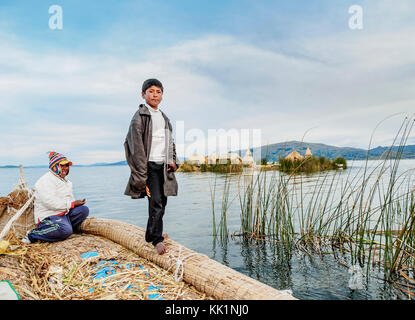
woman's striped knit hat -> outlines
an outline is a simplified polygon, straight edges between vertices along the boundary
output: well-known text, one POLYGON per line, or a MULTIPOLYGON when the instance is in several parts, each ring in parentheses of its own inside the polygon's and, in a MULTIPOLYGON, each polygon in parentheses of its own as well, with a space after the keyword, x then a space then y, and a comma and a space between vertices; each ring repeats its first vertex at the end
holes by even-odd
POLYGON ((53 151, 52 151, 50 152, 49 153, 49 168, 52 173, 58 176, 59 176, 60 171, 59 164, 64 164, 68 163, 71 167, 72 163, 73 162, 68 161, 66 157, 63 155, 53 151))

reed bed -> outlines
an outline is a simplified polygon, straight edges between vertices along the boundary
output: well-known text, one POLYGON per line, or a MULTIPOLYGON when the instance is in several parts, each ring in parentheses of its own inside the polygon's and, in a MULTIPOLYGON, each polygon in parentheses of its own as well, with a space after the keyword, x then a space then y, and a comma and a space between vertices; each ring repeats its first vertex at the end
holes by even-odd
POLYGON ((329 170, 336 170, 340 168, 340 164, 342 169, 347 169, 347 162, 345 158, 339 157, 334 160, 331 160, 323 156, 320 157, 310 156, 300 160, 292 160, 283 158, 279 158, 278 165, 279 163, 278 170, 283 172, 290 173, 294 172, 298 173, 303 172, 309 174, 329 170))
MULTIPOLYGON (((326 171, 313 176, 299 174, 295 170, 289 174, 276 172, 255 172, 248 178, 241 174, 237 187, 240 209, 240 229, 232 233, 233 236, 240 236, 250 241, 269 241, 285 244, 287 250, 297 249, 310 254, 330 254, 334 252, 347 252, 351 258, 351 264, 365 266, 367 274, 375 267, 384 272, 386 281, 393 281, 394 277, 402 278, 403 274, 412 281, 415 274, 415 186, 414 169, 403 172, 398 170, 403 149, 413 128, 414 118, 406 118, 399 130, 391 147, 381 156, 373 168, 368 155, 363 167, 352 177, 352 170, 342 171, 326 171), (393 146, 397 146, 398 152, 392 152, 393 146)), ((408 287, 409 296, 415 294, 412 287, 408 287)), ((229 188, 224 188, 224 193, 229 192, 229 188)), ((230 195, 225 195, 222 199, 228 199, 230 195)))
POLYGON ((8 239, 10 244, 6 255, 0 255, 0 280, 9 280, 21 299, 38 300, 143 300, 193 300, 210 299, 190 285, 182 281, 176 282, 173 274, 127 249, 107 239, 97 236, 86 234, 73 234, 65 241, 53 243, 36 243, 28 245, 22 243, 12 235, 8 239))
POLYGON ((229 160, 228 163, 205 164, 204 163, 200 165, 193 164, 186 161, 182 162, 184 163, 181 163, 177 171, 178 172, 204 172, 227 173, 231 173, 242 172, 244 167, 244 165, 240 164, 231 164, 229 160))

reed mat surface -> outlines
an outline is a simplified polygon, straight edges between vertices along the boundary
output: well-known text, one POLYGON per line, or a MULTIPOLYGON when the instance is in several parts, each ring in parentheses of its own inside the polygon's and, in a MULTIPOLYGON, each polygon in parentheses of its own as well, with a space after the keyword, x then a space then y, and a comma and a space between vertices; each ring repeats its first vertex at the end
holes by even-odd
POLYGON ((8 279, 22 300, 53 299, 59 299, 68 300, 72 299, 93 300, 97 299, 124 300, 194 300, 211 299, 183 281, 176 282, 173 274, 108 239, 90 234, 74 234, 64 241, 52 243, 43 243, 23 244, 16 238, 12 236, 8 239, 9 245, 5 253, 0 256, 0 281, 8 279))

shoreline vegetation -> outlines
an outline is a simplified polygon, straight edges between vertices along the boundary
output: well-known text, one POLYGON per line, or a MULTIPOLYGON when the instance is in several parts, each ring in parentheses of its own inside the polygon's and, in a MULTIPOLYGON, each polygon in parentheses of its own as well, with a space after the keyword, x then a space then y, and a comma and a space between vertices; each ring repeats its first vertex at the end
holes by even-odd
POLYGON ((343 169, 347 169, 347 160, 342 157, 338 157, 333 160, 327 158, 323 156, 319 157, 311 156, 305 158, 302 160, 296 160, 284 159, 280 158, 278 164, 278 170, 283 172, 290 173, 302 173, 300 172, 308 173, 312 173, 330 170, 336 170, 341 168, 343 169))
POLYGON ((309 174, 328 170, 347 169, 347 160, 341 157, 332 160, 325 157, 319 157, 311 156, 300 160, 292 160, 279 158, 279 162, 267 163, 265 159, 262 160, 260 165, 251 166, 243 164, 233 164, 229 163, 225 164, 203 164, 199 165, 190 163, 186 161, 180 164, 177 172, 202 172, 227 173, 243 173, 245 169, 250 169, 262 171, 278 170, 282 172, 295 174, 304 173, 309 174))
MULTIPOLYGON (((401 156, 414 125, 414 118, 406 118, 395 137, 393 145, 380 157, 374 168, 369 165, 370 160, 369 155, 362 168, 352 177, 352 171, 325 171, 316 176, 312 186, 306 187, 306 176, 289 167, 288 173, 280 174, 274 172, 268 173, 263 170, 254 171, 251 176, 226 174, 221 176, 215 175, 211 192, 213 236, 223 243, 228 241, 229 237, 241 237, 245 242, 254 244, 260 241, 265 241, 271 245, 282 247, 289 252, 295 251, 310 256, 334 255, 340 264, 352 271, 359 267, 367 282, 372 275, 391 284, 399 297, 410 299, 415 298, 415 189, 414 168, 398 173, 401 156), (239 230, 230 231, 227 224, 230 209, 230 185, 237 189, 235 198, 239 199, 240 225, 239 230), (219 191, 216 179, 224 179, 219 191), (218 193, 222 199, 215 200, 218 193)), ((324 162, 321 158, 309 162, 324 162)))
POLYGON ((182 162, 184 163, 181 163, 177 171, 175 172, 204 172, 227 173, 239 173, 243 172, 243 168, 248 167, 241 164, 229 164, 231 163, 223 164, 213 164, 215 165, 202 164, 200 165, 192 164, 186 161, 182 162))

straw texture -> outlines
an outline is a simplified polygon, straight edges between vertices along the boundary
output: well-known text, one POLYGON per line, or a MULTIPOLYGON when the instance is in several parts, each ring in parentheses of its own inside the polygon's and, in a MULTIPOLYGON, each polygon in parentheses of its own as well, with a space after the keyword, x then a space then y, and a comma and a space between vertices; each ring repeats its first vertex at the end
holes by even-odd
POLYGON ((294 151, 290 153, 290 154, 285 157, 285 159, 293 161, 299 160, 303 160, 305 158, 299 154, 295 149, 294 151))
POLYGON ((213 300, 183 281, 176 282, 173 275, 157 265, 126 248, 106 238, 90 234, 82 233, 72 235, 64 241, 50 243, 40 242, 25 244, 12 235, 8 240, 9 245, 5 253, 0 255, 0 281, 5 280, 10 282, 22 300, 100 300, 104 299, 117 300, 213 300))
POLYGON ((170 239, 164 240, 169 252, 163 255, 158 255, 153 246, 145 241, 145 230, 139 227, 123 222, 108 219, 88 218, 82 224, 80 228, 83 232, 105 237, 125 247, 165 269, 169 269, 174 272, 176 268, 180 268, 180 262, 182 262, 183 270, 183 280, 192 285, 198 290, 208 295, 220 300, 293 300, 296 299, 287 293, 279 291, 271 287, 238 272, 215 261, 204 255, 195 252, 182 246, 176 242, 170 239))
MULTIPOLYGON (((29 199, 29 194, 27 190, 15 189, 6 197, 0 197, 0 233, 9 221, 21 208, 29 199)), ((21 237, 25 236, 28 231, 35 227, 33 212, 33 204, 32 202, 25 211, 12 225, 9 233, 14 233, 16 236, 21 237)))

